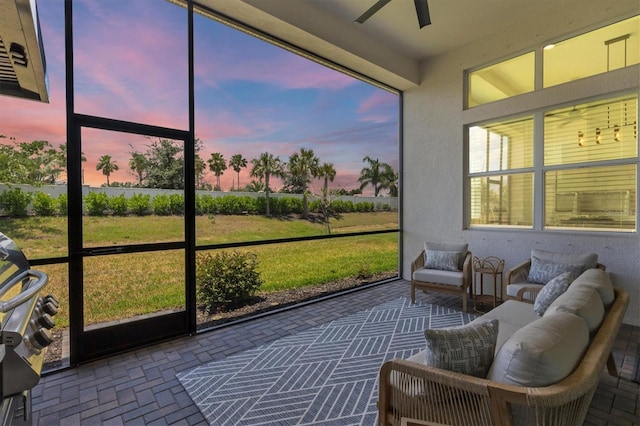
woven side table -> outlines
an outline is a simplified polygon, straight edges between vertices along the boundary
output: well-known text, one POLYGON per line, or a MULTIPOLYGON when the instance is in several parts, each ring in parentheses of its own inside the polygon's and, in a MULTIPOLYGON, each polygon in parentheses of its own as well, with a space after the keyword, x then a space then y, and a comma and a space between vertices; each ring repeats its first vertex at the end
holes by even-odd
POLYGON ((485 313, 488 311, 481 309, 480 305, 487 306, 491 309, 495 308, 503 301, 502 290, 504 260, 494 256, 490 256, 485 258, 474 257, 473 261, 474 275, 473 291, 474 311, 481 313, 485 313), (484 284, 484 276, 489 274, 493 279, 493 294, 489 294, 485 293, 484 284), (476 294, 478 283, 479 276, 479 293, 476 294), (500 291, 498 294, 498 278, 500 283, 500 291))

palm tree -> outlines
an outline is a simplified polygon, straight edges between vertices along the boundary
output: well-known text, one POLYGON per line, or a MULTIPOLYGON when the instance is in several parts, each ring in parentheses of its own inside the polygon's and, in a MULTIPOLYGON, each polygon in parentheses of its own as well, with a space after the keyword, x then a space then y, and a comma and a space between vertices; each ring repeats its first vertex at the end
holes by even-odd
POLYGON ((209 169, 213 172, 216 177, 216 185, 215 190, 221 190, 220 183, 220 177, 227 168, 226 161, 221 153, 212 153, 211 158, 207 161, 209 165, 209 169))
POLYGON ((288 181, 288 185, 294 193, 303 193, 303 216, 305 219, 308 215, 308 210, 307 189, 313 178, 318 176, 319 160, 315 155, 312 149, 301 148, 299 153, 297 152, 290 156, 288 166, 288 175, 286 178, 288 181))
POLYGON ((103 175, 105 175, 107 180, 107 188, 110 184, 109 178, 111 173, 119 170, 119 166, 113 161, 111 155, 104 155, 100 157, 100 158, 96 166, 96 170, 102 170, 103 175))
POLYGON ((265 186, 263 182, 256 180, 251 180, 251 182, 245 187, 245 191, 250 192, 260 192, 265 190, 265 186))
POLYGON ((264 152, 259 157, 252 160, 252 168, 250 172, 250 175, 259 179, 264 182, 265 187, 266 205, 266 216, 270 217, 270 205, 269 198, 270 190, 269 181, 271 176, 282 176, 283 172, 283 167, 279 157, 274 157, 272 153, 264 152))
POLYGON ((382 163, 383 169, 383 174, 382 172, 383 180, 382 187, 389 190, 389 197, 397 197, 399 190, 398 185, 399 175, 390 165, 386 163, 382 163))
POLYGON ((147 172, 149 165, 148 161, 144 154, 135 151, 131 153, 131 157, 129 161, 129 166, 132 171, 137 175, 138 179, 138 186, 142 188, 142 183, 145 177, 145 173, 147 172))
POLYGON ((240 154, 234 154, 229 161, 228 165, 237 173, 237 186, 239 190, 240 188, 239 173, 241 169, 247 167, 247 160, 240 154))
POLYGON ((206 164, 204 160, 197 154, 196 155, 194 161, 194 167, 195 179, 196 189, 204 189, 205 186, 203 181, 204 179, 204 172, 206 168, 206 164))
POLYGON ((328 184, 330 180, 332 183, 336 175, 336 171, 332 163, 323 163, 318 169, 317 177, 324 179, 323 190, 323 197, 327 198, 326 197, 328 193, 328 184))
POLYGON ((374 190, 374 196, 377 197, 381 189, 381 185, 383 181, 382 171, 381 168, 383 167, 380 162, 377 158, 375 160, 368 156, 363 158, 363 162, 368 162, 371 167, 366 167, 361 170, 360 176, 358 180, 360 183, 360 188, 361 190, 368 185, 373 186, 374 190))

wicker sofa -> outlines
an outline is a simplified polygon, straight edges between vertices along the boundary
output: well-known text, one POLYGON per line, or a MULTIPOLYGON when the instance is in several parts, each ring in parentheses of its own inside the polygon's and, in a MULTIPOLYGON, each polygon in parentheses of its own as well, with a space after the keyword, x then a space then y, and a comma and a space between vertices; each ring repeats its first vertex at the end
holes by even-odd
MULTIPOLYGON (((617 376, 617 369, 610 351, 629 303, 629 296, 625 291, 612 288, 608 274, 601 269, 594 268, 586 271, 575 280, 564 295, 555 300, 541 318, 533 311, 534 305, 523 301, 509 300, 471 323, 497 319, 499 328, 494 358, 487 378, 473 376, 425 365, 423 351, 407 359, 395 359, 385 362, 381 368, 378 407, 380 425, 400 425, 403 418, 420 420, 447 425, 561 425, 582 425, 605 365, 611 375, 617 376), (517 339, 520 334, 532 328, 535 333, 541 332, 540 327, 558 322, 560 318, 576 321, 576 316, 588 331, 584 349, 578 349, 575 364, 571 365, 566 376, 550 384, 529 386, 514 383, 513 376, 506 380, 496 380, 497 373, 518 365, 513 358, 505 357, 503 352, 516 347, 518 351, 526 352, 528 344, 517 339), (580 299, 587 300, 578 309, 566 308, 563 302, 580 299), (598 286, 609 287, 609 296, 605 297, 598 286), (516 346, 511 344, 515 338, 516 346)), ((541 375, 545 376, 545 369, 555 369, 553 356, 563 357, 564 351, 576 351, 572 332, 563 338, 546 354, 536 354, 540 360, 541 375)))

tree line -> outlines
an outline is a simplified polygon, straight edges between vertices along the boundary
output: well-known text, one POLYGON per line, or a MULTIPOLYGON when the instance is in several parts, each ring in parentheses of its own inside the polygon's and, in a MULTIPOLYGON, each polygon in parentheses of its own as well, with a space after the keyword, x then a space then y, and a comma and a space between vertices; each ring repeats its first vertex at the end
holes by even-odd
MULTIPOLYGON (((237 189, 252 192, 264 192, 266 200, 266 215, 270 215, 270 203, 269 194, 273 191, 271 178, 280 178, 283 185, 279 192, 303 195, 303 216, 307 215, 309 210, 307 197, 313 179, 322 180, 322 197, 326 199, 330 193, 338 195, 352 195, 361 193, 366 186, 371 186, 376 197, 386 190, 390 196, 398 196, 398 173, 388 164, 368 156, 363 158, 364 165, 358 178, 359 188, 349 191, 344 190, 331 192, 328 184, 334 181, 337 173, 333 163, 321 162, 312 149, 302 148, 290 155, 286 162, 270 152, 264 152, 250 161, 241 154, 235 154, 227 161, 221 152, 212 153, 206 162, 200 155, 204 143, 197 138, 195 146, 195 177, 196 189, 220 190, 220 178, 229 168, 237 174, 237 189), (242 188, 240 184, 240 171, 248 167, 252 180, 242 188), (207 169, 216 177, 213 188, 205 180, 207 169)), ((128 166, 137 181, 124 183, 110 182, 111 175, 120 169, 120 165, 108 154, 100 156, 95 168, 106 177, 106 186, 119 186, 164 189, 184 189, 184 154, 181 142, 164 139, 151 140, 145 152, 131 149, 128 166)), ((8 144, 0 143, 0 182, 35 185, 56 183, 61 173, 65 171, 67 154, 66 143, 56 148, 46 141, 35 141, 28 143, 18 143, 11 137, 8 144)), ((82 161, 87 161, 83 153, 82 161)))

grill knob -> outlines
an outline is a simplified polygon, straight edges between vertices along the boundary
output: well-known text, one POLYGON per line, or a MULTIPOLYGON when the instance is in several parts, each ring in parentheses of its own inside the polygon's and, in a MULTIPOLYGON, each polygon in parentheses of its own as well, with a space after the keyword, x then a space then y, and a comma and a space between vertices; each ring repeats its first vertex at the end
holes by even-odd
POLYGON ((49 314, 45 313, 42 316, 37 319, 38 324, 47 329, 52 329, 55 325, 55 321, 49 314))
POLYGON ((53 340, 48 330, 41 328, 33 334, 30 339, 34 347, 41 349, 51 344, 53 340))
POLYGON ((57 314, 58 310, 58 306, 57 308, 51 301, 42 304, 42 311, 46 314, 53 316, 57 314))
POLYGON ((49 294, 43 299, 46 304, 46 302, 50 302, 57 308, 59 308, 59 301, 53 295, 49 294))

